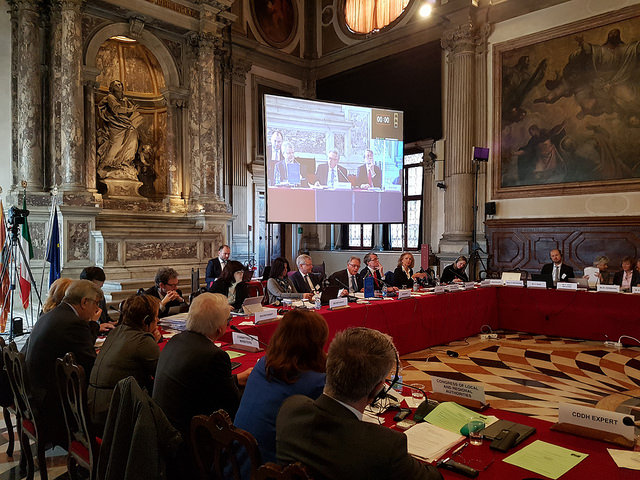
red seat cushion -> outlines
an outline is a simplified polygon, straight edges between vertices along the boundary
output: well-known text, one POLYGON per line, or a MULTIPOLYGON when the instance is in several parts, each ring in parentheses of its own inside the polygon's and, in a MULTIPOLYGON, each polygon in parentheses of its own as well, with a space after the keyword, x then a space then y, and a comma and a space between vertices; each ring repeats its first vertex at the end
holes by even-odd
POLYGON ((83 444, 77 441, 72 441, 70 445, 69 451, 76 456, 83 460, 86 464, 90 464, 89 451, 83 444))
POLYGON ((28 419, 23 419, 22 422, 22 428, 29 432, 34 438, 36 435, 35 425, 28 419))

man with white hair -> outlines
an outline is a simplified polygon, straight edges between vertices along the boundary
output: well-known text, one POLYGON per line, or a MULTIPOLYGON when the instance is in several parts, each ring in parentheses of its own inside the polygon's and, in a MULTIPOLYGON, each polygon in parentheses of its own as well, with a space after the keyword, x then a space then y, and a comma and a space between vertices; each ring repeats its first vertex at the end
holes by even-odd
POLYGON ((188 439, 191 417, 200 414, 208 415, 219 409, 225 409, 232 419, 237 411, 240 399, 239 385, 245 385, 251 368, 237 375, 232 375, 230 358, 227 353, 213 343, 225 333, 230 312, 227 298, 221 294, 203 293, 196 297, 191 305, 186 323, 186 330, 173 337, 161 352, 156 372, 153 393, 153 398, 162 409, 171 423, 188 439))
POLYGON ((101 312, 99 305, 103 295, 99 287, 90 280, 77 280, 69 285, 61 302, 56 308, 41 316, 34 326, 28 341, 25 354, 26 366, 30 376, 33 407, 42 414, 37 425, 44 434, 45 440, 65 447, 67 443, 66 429, 56 381, 55 362, 57 358, 62 358, 68 352, 73 353, 76 363, 82 366, 88 379, 96 357, 94 345, 100 328, 97 322, 101 312))
POLYGON ((301 254, 296 259, 296 264, 299 270, 291 275, 290 279, 295 288, 298 293, 315 293, 320 290, 321 280, 320 275, 316 274, 312 272, 313 264, 311 257, 305 254, 301 254))

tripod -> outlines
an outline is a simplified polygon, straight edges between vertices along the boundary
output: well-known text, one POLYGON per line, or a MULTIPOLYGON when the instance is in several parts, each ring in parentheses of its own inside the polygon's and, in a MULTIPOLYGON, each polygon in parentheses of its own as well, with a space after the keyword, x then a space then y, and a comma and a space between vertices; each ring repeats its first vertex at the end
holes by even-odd
POLYGON ((9 226, 10 235, 5 243, 3 250, 3 261, 2 270, 0 273, 0 279, 4 279, 6 274, 10 276, 10 285, 3 300, 2 309, 3 313, 7 307, 7 303, 9 303, 10 311, 9 341, 11 341, 17 336, 23 333, 16 335, 15 328, 14 303, 14 299, 16 287, 19 283, 17 279, 18 275, 18 267, 16 260, 19 254, 24 263, 30 282, 33 287, 39 302, 39 309, 42 304, 41 297, 35 280, 23 249, 19 239, 18 232, 20 224, 17 220, 9 226))
POLYGON ((477 241, 477 223, 478 201, 478 180, 480 164, 481 160, 474 158, 473 161, 475 163, 474 182, 474 192, 473 215, 472 242, 471 251, 469 256, 469 260, 471 279, 476 282, 477 278, 477 275, 483 272, 486 274, 486 267, 480 255, 480 252, 485 253, 480 247, 477 241), (482 267, 482 269, 478 271, 478 262, 482 267))

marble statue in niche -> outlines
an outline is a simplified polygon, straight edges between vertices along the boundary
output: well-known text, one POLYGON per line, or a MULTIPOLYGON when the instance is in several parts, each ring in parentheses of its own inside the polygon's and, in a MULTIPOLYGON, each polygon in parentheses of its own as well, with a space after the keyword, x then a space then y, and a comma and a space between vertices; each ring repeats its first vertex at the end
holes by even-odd
POLYGON ((124 85, 118 80, 113 80, 109 86, 109 94, 102 99, 98 106, 99 115, 105 125, 98 133, 98 174, 101 180, 112 179, 138 181, 138 174, 135 164, 135 159, 138 148, 139 138, 138 129, 142 122, 142 117, 137 111, 137 106, 124 96, 124 85))

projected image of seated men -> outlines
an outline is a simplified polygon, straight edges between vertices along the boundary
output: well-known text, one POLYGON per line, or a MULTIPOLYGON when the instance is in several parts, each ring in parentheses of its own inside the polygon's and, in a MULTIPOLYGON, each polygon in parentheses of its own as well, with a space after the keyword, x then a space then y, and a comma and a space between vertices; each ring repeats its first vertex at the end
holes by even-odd
POLYGON ((264 115, 266 206, 267 221, 273 223, 402 223, 403 219, 401 175, 404 155, 403 132, 403 112, 356 105, 331 103, 271 95, 264 95, 264 115), (272 164, 280 155, 281 161, 272 164))
POLYGON ((348 173, 347 169, 341 165, 339 165, 340 155, 336 149, 329 151, 328 156, 328 162, 319 164, 316 171, 316 185, 322 186, 326 186, 330 188, 337 188, 338 183, 349 182, 348 173))

